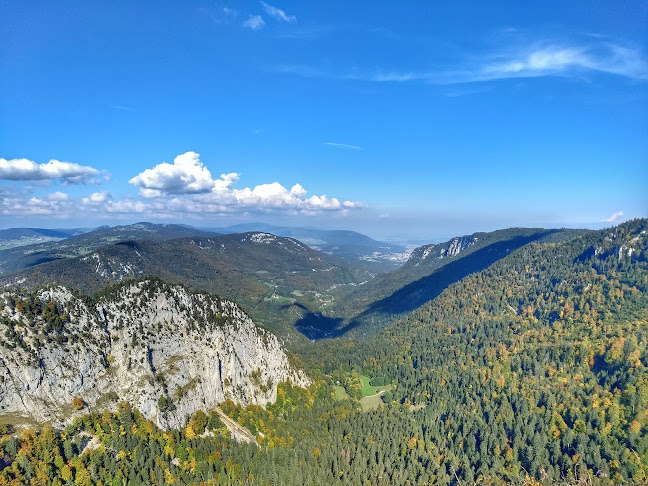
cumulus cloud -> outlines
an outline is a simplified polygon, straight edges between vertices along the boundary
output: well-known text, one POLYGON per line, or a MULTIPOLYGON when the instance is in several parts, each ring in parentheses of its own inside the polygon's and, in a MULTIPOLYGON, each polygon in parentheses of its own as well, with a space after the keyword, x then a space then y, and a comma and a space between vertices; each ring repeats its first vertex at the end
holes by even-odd
POLYGON ((149 198, 158 197, 167 194, 196 194, 210 191, 214 186, 214 181, 209 170, 199 161, 199 154, 191 151, 177 156, 172 164, 164 162, 156 166, 152 169, 148 169, 129 180, 129 183, 139 187, 141 196, 149 198))
POLYGON ((61 192, 54 192, 41 197, 32 197, 26 200, 18 196, 0 199, 0 214, 15 216, 26 216, 47 215, 63 219, 67 218, 73 214, 74 204, 68 194, 61 192))
POLYGON ((101 191, 99 192, 95 192, 86 197, 82 198, 82 203, 86 205, 94 205, 103 203, 107 201, 110 197, 109 191, 101 191))
POLYGON ((235 172, 224 173, 215 179, 208 168, 201 162, 199 154, 190 151, 176 156, 172 164, 163 162, 131 178, 129 182, 139 188, 139 196, 130 196, 120 200, 115 198, 107 191, 93 192, 83 197, 74 198, 64 192, 59 191, 37 196, 30 193, 0 186, 0 214, 17 216, 24 215, 55 215, 61 218, 83 217, 84 213, 96 218, 107 217, 121 217, 164 218, 181 220, 185 218, 200 219, 214 215, 264 213, 280 213, 314 215, 326 212, 345 215, 352 210, 364 207, 361 203, 321 194, 309 194, 299 182, 287 187, 279 182, 262 183, 252 187, 235 187, 241 176, 235 172))
POLYGON ((243 26, 251 29, 255 31, 260 29, 265 25, 265 21, 263 19, 260 15, 250 15, 248 19, 247 20, 243 22, 243 26))
POLYGON ((608 217, 601 220, 601 222, 605 222, 610 223, 615 221, 624 216, 624 212, 622 211, 617 211, 608 217))
POLYGON ((64 162, 53 159, 46 163, 40 164, 24 158, 8 160, 0 157, 0 179, 19 181, 29 181, 60 180, 66 183, 72 184, 89 183, 98 183, 96 177, 101 172, 92 167, 69 162, 64 162))
POLYGON ((307 191, 300 185, 302 184, 295 184, 291 189, 291 194, 298 197, 303 196, 305 195, 307 191))
POLYGON ((109 213, 114 213, 131 214, 136 213, 140 214, 147 211, 153 212, 154 208, 149 205, 145 204, 144 202, 127 199, 128 200, 116 201, 108 201, 105 206, 106 211, 109 213))
MULTIPOLYGON (((160 211, 205 213, 250 210, 268 211, 273 210, 287 210, 304 212, 342 210, 363 207, 360 203, 349 201, 340 201, 337 197, 330 198, 326 195, 313 195, 307 198, 307 190, 300 184, 294 184, 289 190, 278 182, 267 183, 241 189, 233 187, 239 178, 239 174, 234 172, 220 175, 220 179, 214 179, 209 171, 200 160, 200 155, 192 151, 176 156, 173 164, 163 163, 146 170, 130 180, 131 184, 139 187, 141 197, 156 201, 146 204, 137 211, 145 211, 144 207, 160 211), (169 200, 167 196, 186 196, 185 198, 177 197, 169 200)), ((124 206, 112 201, 109 206, 111 211, 122 211, 134 207, 130 203, 124 206)))
POLYGON ((139 211, 152 210, 175 213, 181 212, 202 213, 228 213, 246 211, 263 211, 284 210, 308 213, 323 211, 342 211, 362 207, 360 203, 349 201, 341 201, 337 198, 324 195, 313 195, 307 198, 307 192, 301 184, 295 184, 289 189, 278 182, 260 184, 254 187, 234 188, 240 176, 235 172, 221 174, 219 179, 214 179, 209 171, 200 160, 200 155, 192 151, 176 156, 173 164, 163 163, 141 173, 131 179, 130 183, 140 188, 140 195, 150 201, 143 206, 135 207, 132 202, 123 206, 112 200, 108 206, 110 211, 125 211, 132 209, 139 211))
POLYGON ((66 193, 58 191, 58 192, 51 193, 46 196, 49 201, 68 201, 71 197, 66 193))
POLYGON ((282 10, 276 7, 270 5, 262 1, 261 3, 266 13, 272 17, 287 22, 296 22, 297 18, 293 15, 288 15, 282 10))

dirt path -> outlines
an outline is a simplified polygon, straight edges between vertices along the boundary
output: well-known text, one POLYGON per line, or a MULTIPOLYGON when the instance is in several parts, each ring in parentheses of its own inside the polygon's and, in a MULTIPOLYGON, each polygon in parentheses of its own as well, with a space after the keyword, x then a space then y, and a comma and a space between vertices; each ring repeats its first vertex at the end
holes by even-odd
POLYGON ((248 443, 253 443, 258 445, 255 438, 249 430, 239 424, 228 416, 218 407, 214 409, 218 414, 224 424, 232 434, 234 439, 248 443))

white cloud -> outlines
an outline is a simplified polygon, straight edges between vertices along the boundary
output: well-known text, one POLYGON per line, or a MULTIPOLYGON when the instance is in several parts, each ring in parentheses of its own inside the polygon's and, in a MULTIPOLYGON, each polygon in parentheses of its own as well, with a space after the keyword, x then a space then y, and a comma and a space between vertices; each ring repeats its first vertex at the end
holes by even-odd
POLYGON ((300 185, 302 184, 296 184, 291 188, 290 193, 293 195, 298 197, 303 196, 308 192, 300 185))
POLYGON ((86 205, 94 205, 106 202, 110 197, 109 191, 101 191, 99 192, 95 192, 86 197, 82 198, 82 203, 86 205))
POLYGON ((14 216, 25 216, 46 215, 64 219, 70 217, 74 211, 74 204, 71 200, 68 194, 61 192, 54 192, 41 197, 32 197, 26 200, 19 197, 8 197, 0 200, 0 214, 14 216))
POLYGON ((476 74, 477 80, 484 80, 523 77, 531 77, 553 75, 567 75, 590 71, 612 74, 640 80, 648 80, 648 62, 642 56, 640 51, 612 44, 604 44, 596 47, 568 47, 556 45, 543 47, 533 47, 502 60, 498 60, 485 64, 476 74))
POLYGON ((118 201, 107 191, 96 191, 84 197, 74 198, 64 192, 57 191, 44 195, 34 196, 29 192, 0 186, 0 214, 16 216, 29 215, 54 215, 61 218, 80 218, 87 215, 96 218, 126 218, 132 216, 155 219, 165 218, 179 220, 190 218, 198 220, 217 215, 237 215, 261 213, 316 215, 323 212, 334 213, 344 216, 351 210, 364 207, 361 203, 320 195, 309 195, 304 187, 298 183, 287 187, 276 181, 243 188, 235 188, 240 176, 237 172, 223 173, 218 179, 213 178, 208 168, 201 162, 198 153, 187 152, 176 157, 173 163, 162 163, 144 171, 131 179, 130 183, 139 188, 140 198, 131 196, 118 201))
POLYGON ((323 142, 323 144, 329 146, 339 148, 355 150, 365 150, 361 147, 356 145, 340 143, 328 142, 323 142))
POLYGON ((109 211, 117 212, 138 211, 161 211, 169 213, 189 212, 202 214, 227 212, 287 210, 308 213, 321 211, 344 210, 362 207, 360 203, 315 195, 306 198, 307 192, 301 184, 294 184, 289 190, 278 182, 267 183, 241 189, 233 187, 239 179, 239 174, 235 172, 221 174, 219 179, 213 179, 211 173, 200 160, 199 154, 191 151, 176 157, 173 164, 163 163, 146 170, 130 180, 131 184, 139 187, 141 196, 152 201, 140 206, 134 206, 134 201, 122 204, 116 201, 109 201, 107 206, 109 211), (167 196, 186 196, 171 198, 167 196))
POLYGON ((263 19, 260 15, 250 15, 248 19, 244 22, 243 21, 243 26, 251 29, 256 31, 260 29, 265 25, 265 21, 263 19))
POLYGON ((261 3, 266 13, 271 16, 277 19, 287 22, 296 22, 297 20, 294 15, 288 15, 282 10, 276 7, 270 5, 262 1, 261 3))
POLYGON ((622 211, 617 211, 608 217, 601 220, 601 222, 605 222, 610 223, 615 221, 624 216, 624 212, 622 211))
POLYGON ((70 197, 67 193, 61 192, 57 192, 51 193, 47 195, 47 199, 50 201, 67 201, 71 198, 70 197))
POLYGON ((648 60, 640 49, 622 46, 614 43, 599 41, 593 44, 547 43, 537 43, 493 52, 489 55, 452 65, 442 66, 427 69, 403 71, 395 70, 366 70, 360 69, 331 71, 310 66, 296 65, 281 65, 277 70, 281 72, 306 77, 321 77, 342 80, 349 80, 380 83, 395 83, 418 82, 441 85, 450 85, 508 79, 553 76, 577 77, 589 73, 599 73, 615 75, 640 81, 648 81, 648 60))
POLYGON ((100 171, 92 167, 69 162, 64 162, 53 159, 46 163, 39 164, 25 158, 8 160, 0 157, 0 179, 19 181, 27 181, 60 180, 68 184, 91 183, 99 183, 95 177, 100 171))
POLYGON ((5 198, 15 196, 18 192, 13 188, 5 186, 0 186, 0 198, 5 198))
POLYGON ((141 196, 149 198, 159 197, 165 194, 193 194, 207 192, 213 188, 215 182, 212 178, 209 170, 199 161, 199 154, 191 151, 177 156, 172 165, 165 162, 145 171, 130 179, 129 183, 139 187, 141 196))
POLYGON ((144 202, 127 199, 122 201, 108 201, 105 206, 106 211, 109 213, 123 213, 128 214, 139 213, 143 213, 150 209, 152 213, 154 208, 149 205, 145 204, 144 202))

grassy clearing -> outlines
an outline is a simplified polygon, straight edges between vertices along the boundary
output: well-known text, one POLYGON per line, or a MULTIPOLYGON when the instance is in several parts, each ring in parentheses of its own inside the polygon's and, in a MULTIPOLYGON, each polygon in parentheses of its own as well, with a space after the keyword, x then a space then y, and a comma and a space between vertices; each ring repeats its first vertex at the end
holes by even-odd
POLYGON ((344 387, 337 385, 333 385, 333 388, 335 392, 335 399, 338 400, 342 400, 349 399, 350 397, 345 390, 344 387))
POLYGON ((383 405, 382 396, 384 392, 392 390, 396 387, 391 384, 382 386, 374 387, 370 387, 376 390, 375 394, 369 396, 365 395, 359 401, 363 411, 375 410, 383 405))
POLYGON ((362 382, 362 393, 363 397, 374 395, 377 393, 376 387, 370 385, 369 383, 370 379, 368 376, 364 375, 360 375, 360 378, 362 382))
POLYGON ((380 395, 376 395, 372 396, 367 396, 362 398, 359 402, 361 406, 363 411, 375 410, 382 406, 383 403, 380 395))

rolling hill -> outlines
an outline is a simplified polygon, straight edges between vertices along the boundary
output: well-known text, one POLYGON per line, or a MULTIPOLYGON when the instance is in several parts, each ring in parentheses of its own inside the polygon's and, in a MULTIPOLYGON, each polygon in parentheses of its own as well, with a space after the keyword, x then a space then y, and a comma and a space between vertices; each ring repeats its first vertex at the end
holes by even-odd
POLYGON ((289 331, 290 324, 308 313, 318 311, 322 305, 329 304, 355 287, 373 279, 373 274, 364 268, 353 266, 332 256, 314 250, 294 239, 280 237, 266 233, 246 233, 161 240, 124 240, 102 246, 82 255, 43 263, 3 278, 5 283, 36 287, 53 284, 64 285, 91 294, 116 281, 152 275, 173 282, 181 283, 192 289, 207 290, 233 300, 241 305, 259 322, 274 328, 281 323, 289 331))
POLYGON ((284 227, 261 223, 245 223, 212 230, 221 233, 238 233, 254 231, 266 232, 281 236, 294 238, 311 247, 344 260, 350 263, 362 265, 375 272, 384 272, 393 270, 401 266, 407 259, 410 253, 407 246, 375 240, 358 232, 346 230, 325 230, 303 227, 284 227))
MULTIPOLYGON (((50 241, 19 247, 0 250, 0 276, 19 271, 26 268, 46 262, 85 255, 105 245, 120 241, 133 240, 146 240, 161 241, 169 239, 194 236, 205 236, 214 234, 183 225, 163 224, 155 224, 144 222, 131 225, 110 227, 104 226, 81 234, 68 236, 60 241, 50 241)), ((7 235, 32 234, 29 229, 20 228, 7 231, 7 235)), ((65 231, 51 230, 34 230, 46 234, 52 234, 65 235, 65 231)))

